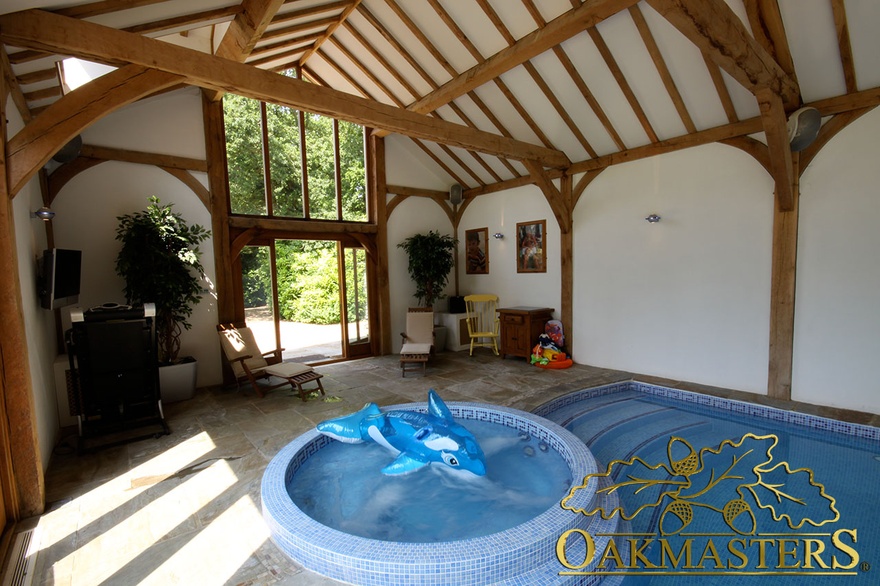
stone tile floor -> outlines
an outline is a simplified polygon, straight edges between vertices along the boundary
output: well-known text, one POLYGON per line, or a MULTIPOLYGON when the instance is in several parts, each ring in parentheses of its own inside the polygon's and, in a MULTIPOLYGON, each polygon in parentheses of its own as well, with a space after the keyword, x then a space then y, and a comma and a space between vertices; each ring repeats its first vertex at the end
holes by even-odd
MULTIPOLYGON (((57 446, 46 477, 47 511, 38 519, 31 520, 39 546, 34 584, 51 585, 216 584, 325 586, 336 582, 298 567, 273 545, 260 513, 260 481, 265 466, 282 447, 320 421, 357 410, 369 401, 384 405, 426 400, 427 390, 434 387, 446 401, 478 401, 508 406, 528 411, 557 396, 578 389, 634 378, 631 373, 578 365, 566 370, 542 370, 520 359, 500 359, 486 350, 478 350, 472 358, 465 352, 443 352, 432 358, 425 377, 413 373, 402 379, 396 355, 318 367, 328 394, 342 399, 336 403, 314 399, 304 403, 288 389, 281 388, 260 399, 249 388, 200 389, 193 399, 164 406, 172 434, 78 455, 70 448, 75 436, 57 446)), ((774 403, 765 397, 637 375, 639 380, 739 399, 774 403)), ((878 425, 878 416, 830 412, 822 408, 784 403, 778 406, 878 425)))

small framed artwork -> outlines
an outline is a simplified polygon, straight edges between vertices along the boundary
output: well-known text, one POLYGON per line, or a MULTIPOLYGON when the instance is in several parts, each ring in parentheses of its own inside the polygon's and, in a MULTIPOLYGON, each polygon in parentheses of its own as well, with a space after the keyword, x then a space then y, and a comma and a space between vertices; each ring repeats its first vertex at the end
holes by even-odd
POLYGON ((545 246, 546 220, 517 223, 516 228, 517 260, 517 273, 546 272, 546 250, 545 246))
POLYGON ((466 274, 489 274, 488 228, 479 228, 477 229, 466 230, 465 234, 466 252, 466 274))

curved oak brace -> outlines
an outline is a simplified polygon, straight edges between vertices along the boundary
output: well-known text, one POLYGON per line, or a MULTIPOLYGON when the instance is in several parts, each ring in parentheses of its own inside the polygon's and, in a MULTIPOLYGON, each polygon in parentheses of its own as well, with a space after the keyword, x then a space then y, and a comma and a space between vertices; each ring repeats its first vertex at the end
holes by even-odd
POLYGON ((370 235, 361 233, 353 233, 352 236, 360 243, 368 257, 369 257, 375 261, 378 256, 378 251, 375 238, 370 235))
MULTIPOLYGON (((48 177, 49 192, 47 205, 51 206, 63 187, 78 174, 100 164, 108 161, 110 159, 100 159, 89 157, 80 156, 72 161, 61 166, 48 177)), ((209 212, 211 211, 210 202, 210 193, 199 181, 186 170, 158 165, 159 168, 165 171, 178 179, 193 191, 209 212)))
POLYGON ((541 190, 548 202, 555 216, 561 232, 566 233, 570 232, 572 225, 571 210, 561 192, 553 183, 551 178, 541 165, 535 161, 523 161, 524 166, 527 168, 533 181, 541 190))
POLYGON ((767 145, 757 140, 747 136, 741 136, 718 141, 721 143, 742 150, 753 157, 764 168, 767 173, 772 175, 770 157, 769 151, 767 145))
POLYGON ((182 77, 136 65, 128 65, 96 79, 56 101, 8 141, 7 153, 7 173, 10 199, 14 197, 29 180, 67 143, 95 121, 140 98, 183 81, 182 77))
POLYGON ((211 212, 211 197, 207 188, 201 183, 188 171, 170 167, 160 166, 158 167, 178 179, 188 187, 196 194, 210 214, 211 212))
POLYGON ((242 250, 246 246, 263 231, 259 227, 251 227, 240 234, 230 243, 230 261, 235 262, 238 258, 242 250))
POLYGON ((815 141, 800 154, 800 161, 801 165, 800 172, 802 174, 809 164, 827 143, 842 130, 861 116, 870 111, 877 106, 871 106, 864 108, 840 113, 835 115, 827 122, 823 124, 815 141))
POLYGON ((455 225, 456 224, 453 211, 446 203, 446 197, 444 196, 432 195, 431 198, 433 200, 441 207, 446 214, 451 224, 455 225))
POLYGON ((597 170, 593 170, 586 172, 572 189, 572 202, 571 209, 574 210, 580 198, 583 194, 588 186, 602 173, 607 167, 604 167, 597 170))
POLYGON ((395 195, 390 202, 386 203, 386 221, 389 219, 394 209, 400 204, 410 196, 404 195, 395 195))
POLYGON ((86 170, 105 162, 105 160, 80 155, 71 161, 60 166, 47 178, 48 184, 48 197, 47 206, 51 206, 57 196, 67 183, 80 173, 86 170))
POLYGON ((454 213, 455 220, 453 225, 457 228, 463 216, 464 212, 474 200, 476 196, 472 197, 468 197, 466 192, 464 193, 462 203, 458 205, 454 213))

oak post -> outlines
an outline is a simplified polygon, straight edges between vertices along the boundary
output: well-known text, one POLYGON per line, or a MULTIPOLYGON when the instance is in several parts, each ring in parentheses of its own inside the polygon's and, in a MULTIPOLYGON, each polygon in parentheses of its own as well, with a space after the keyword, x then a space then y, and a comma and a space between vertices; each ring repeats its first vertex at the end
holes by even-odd
POLYGON ((797 246, 798 226, 799 190, 798 154, 793 152, 792 157, 794 169, 792 174, 794 178, 790 209, 782 209, 777 198, 774 207, 771 282, 770 332, 768 379, 768 396, 775 399, 791 400, 792 367, 794 332, 797 246))
MULTIPOLYGON (((45 502, 45 482, 37 432, 28 350, 19 276, 12 197, 8 189, 6 159, 6 110, 4 99, 0 104, 0 208, 0 274, 5 275, 0 281, 0 351, 0 412, 3 416, 0 422, 0 482, 2 487, 4 512, 9 521, 42 514, 45 502)), ((0 74, 0 96, 5 96, 5 85, 0 74)))

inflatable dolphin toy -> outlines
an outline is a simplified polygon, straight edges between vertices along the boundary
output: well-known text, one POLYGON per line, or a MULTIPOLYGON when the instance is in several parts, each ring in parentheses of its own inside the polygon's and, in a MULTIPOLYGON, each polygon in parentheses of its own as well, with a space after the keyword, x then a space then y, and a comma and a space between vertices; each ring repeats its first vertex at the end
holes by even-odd
POLYGON ((345 443, 358 443, 372 441, 394 452, 398 457, 381 470, 385 475, 401 475, 413 472, 434 462, 443 464, 449 468, 465 470, 481 477, 486 474, 485 458, 472 433, 454 421, 451 412, 432 388, 429 393, 428 414, 402 410, 396 410, 383 413, 375 403, 368 403, 359 411, 350 415, 322 422, 316 426, 320 433, 345 443))

